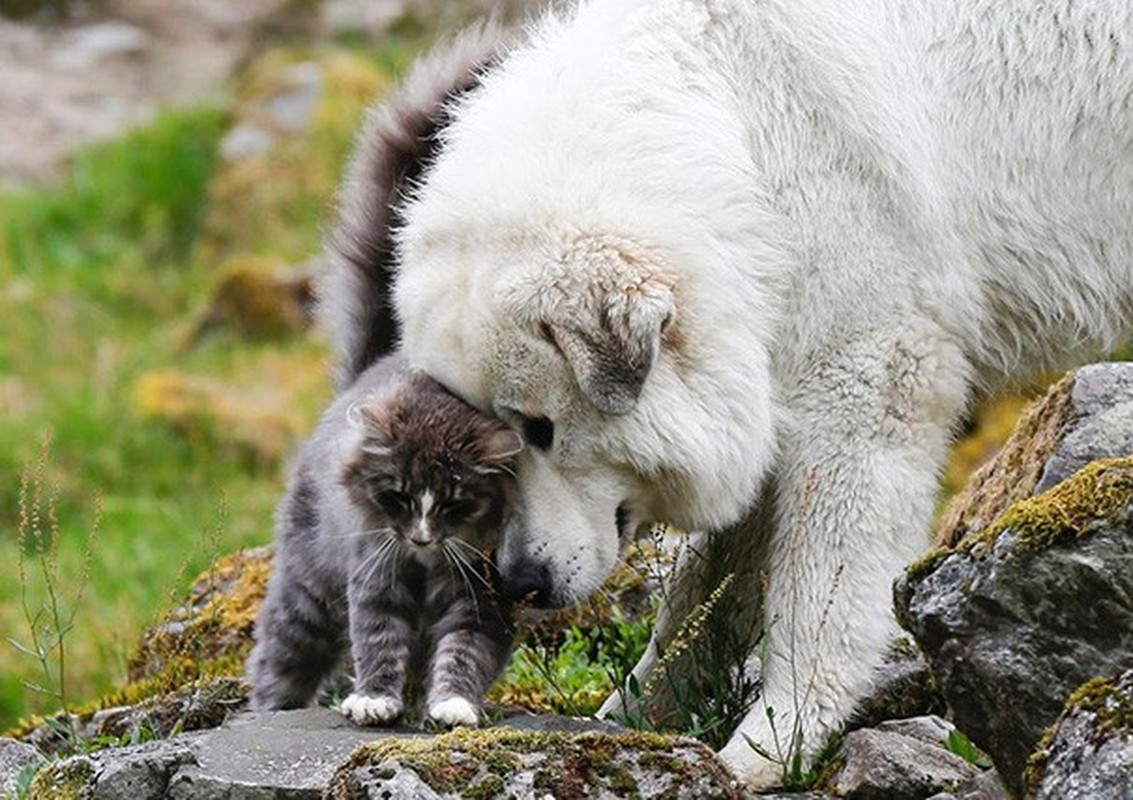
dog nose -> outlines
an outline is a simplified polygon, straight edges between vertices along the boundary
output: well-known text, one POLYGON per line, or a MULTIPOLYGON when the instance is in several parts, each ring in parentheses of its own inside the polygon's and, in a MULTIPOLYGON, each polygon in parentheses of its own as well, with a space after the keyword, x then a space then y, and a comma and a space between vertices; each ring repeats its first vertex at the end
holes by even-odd
POLYGON ((505 591, 514 602, 529 604, 540 608, 551 608, 552 586, 551 572, 547 564, 529 560, 523 560, 513 566, 504 577, 505 591))

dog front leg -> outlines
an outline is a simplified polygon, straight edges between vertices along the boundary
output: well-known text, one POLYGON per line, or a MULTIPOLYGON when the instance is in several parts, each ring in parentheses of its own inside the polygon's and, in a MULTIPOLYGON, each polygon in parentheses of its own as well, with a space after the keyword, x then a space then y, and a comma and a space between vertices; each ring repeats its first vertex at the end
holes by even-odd
POLYGON ((843 363, 814 362, 806 381, 790 399, 794 420, 785 432, 776 483, 776 518, 768 545, 763 641, 760 650, 763 693, 720 754, 744 781, 755 787, 778 786, 798 764, 805 766, 841 727, 870 686, 873 673, 897 628, 891 609, 891 585, 895 575, 927 545, 938 470, 946 454, 952 424, 964 406, 966 387, 963 360, 943 345, 940 336, 915 342, 863 343, 843 349, 843 363))

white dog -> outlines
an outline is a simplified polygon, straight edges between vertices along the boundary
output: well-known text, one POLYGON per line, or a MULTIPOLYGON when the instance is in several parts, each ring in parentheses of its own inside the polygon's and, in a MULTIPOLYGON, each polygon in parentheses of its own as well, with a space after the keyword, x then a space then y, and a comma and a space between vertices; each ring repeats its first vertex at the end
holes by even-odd
MULTIPOLYGON (((736 571, 767 575, 765 692, 722 753, 754 787, 776 783, 781 771, 744 739, 771 746, 770 707, 780 734, 798 724, 808 756, 847 719, 893 633, 890 581, 926 544, 940 466, 971 392, 1108 348, 1129 331, 1133 295, 1133 5, 1116 0, 960 2, 956 0, 607 0, 546 20, 462 96, 403 217, 394 301, 409 358, 473 404, 514 424, 532 444, 521 472, 528 523, 509 538, 502 568, 550 604, 572 603, 599 585, 615 565, 626 519, 664 519, 690 530, 731 530, 736 571), (799 675, 808 680, 807 702, 798 704, 799 675)), ((338 285, 340 339, 361 353, 349 332, 378 302, 363 281, 338 285)), ((346 208, 367 174, 356 166, 346 208)), ((345 239, 371 235, 356 225, 345 239)))

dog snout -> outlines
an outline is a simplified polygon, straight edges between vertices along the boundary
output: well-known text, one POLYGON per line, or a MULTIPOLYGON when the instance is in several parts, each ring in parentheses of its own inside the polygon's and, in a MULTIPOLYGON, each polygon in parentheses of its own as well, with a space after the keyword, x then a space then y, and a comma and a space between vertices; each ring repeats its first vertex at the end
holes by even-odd
POLYGON ((512 566, 503 577, 507 595, 516 602, 531 605, 538 608, 552 608, 553 582, 550 568, 547 564, 528 559, 524 559, 512 566))

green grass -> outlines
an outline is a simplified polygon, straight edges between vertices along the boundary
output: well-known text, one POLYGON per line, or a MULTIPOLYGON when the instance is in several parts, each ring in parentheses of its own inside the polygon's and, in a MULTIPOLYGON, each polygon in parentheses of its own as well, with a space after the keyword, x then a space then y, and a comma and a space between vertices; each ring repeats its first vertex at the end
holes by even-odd
MULTIPOLYGON (((73 630, 70 683, 77 698, 103 692, 121 677, 121 667, 139 632, 213 554, 200 543, 208 531, 220 528, 223 550, 269 540, 271 512, 281 487, 279 466, 250 463, 212 437, 194 436, 139 411, 133 399, 137 379, 149 370, 174 368, 192 373, 239 376, 265 358, 281 353, 316 362, 318 346, 307 341, 262 344, 221 341, 186 351, 184 338, 209 288, 213 270, 193 259, 193 246, 200 235, 225 115, 213 109, 169 113, 117 142, 83 151, 61 187, 0 195, 0 407, 0 588, 0 632, 26 640, 26 625, 18 602, 17 533, 19 475, 34 459, 47 431, 54 442, 44 481, 58 496, 61 582, 78 582, 84 541, 99 498, 104 511, 91 565, 88 589, 73 630)), ((31 711, 47 710, 24 684, 36 667, 14 649, 0 644, 0 729, 31 711)), ((42 597, 43 582, 29 578, 31 597, 42 597)), ((310 236, 310 253, 317 248, 317 235, 310 236)))
MULTIPOLYGON (((318 253, 326 217, 364 109, 407 65, 424 36, 405 34, 363 54, 354 46, 270 49, 237 76, 232 110, 207 108, 168 112, 120 139, 79 151, 58 186, 0 193, 0 549, 0 731, 28 714, 54 711, 58 704, 27 689, 41 667, 4 640, 28 641, 18 564, 19 476, 38 460, 45 435, 53 442, 42 480, 59 523, 58 587, 67 598, 88 582, 67 641, 68 702, 91 700, 121 683, 126 659, 144 630, 183 595, 190 581, 220 553, 270 541, 273 510, 282 490, 287 458, 328 397, 325 344, 309 334, 250 341, 224 329, 198 341, 191 336, 228 265, 244 261, 299 265, 318 253), (323 72, 323 94, 307 132, 280 135, 270 153, 227 165, 218 158, 219 140, 240 115, 286 85, 285 71, 299 61, 315 62, 323 72), (102 516, 88 571, 84 572, 84 552, 98 506, 102 516), (186 392, 194 405, 187 415, 170 409, 183 400, 186 392)), ((33 611, 47 598, 45 582, 32 571, 24 583, 33 611)))

